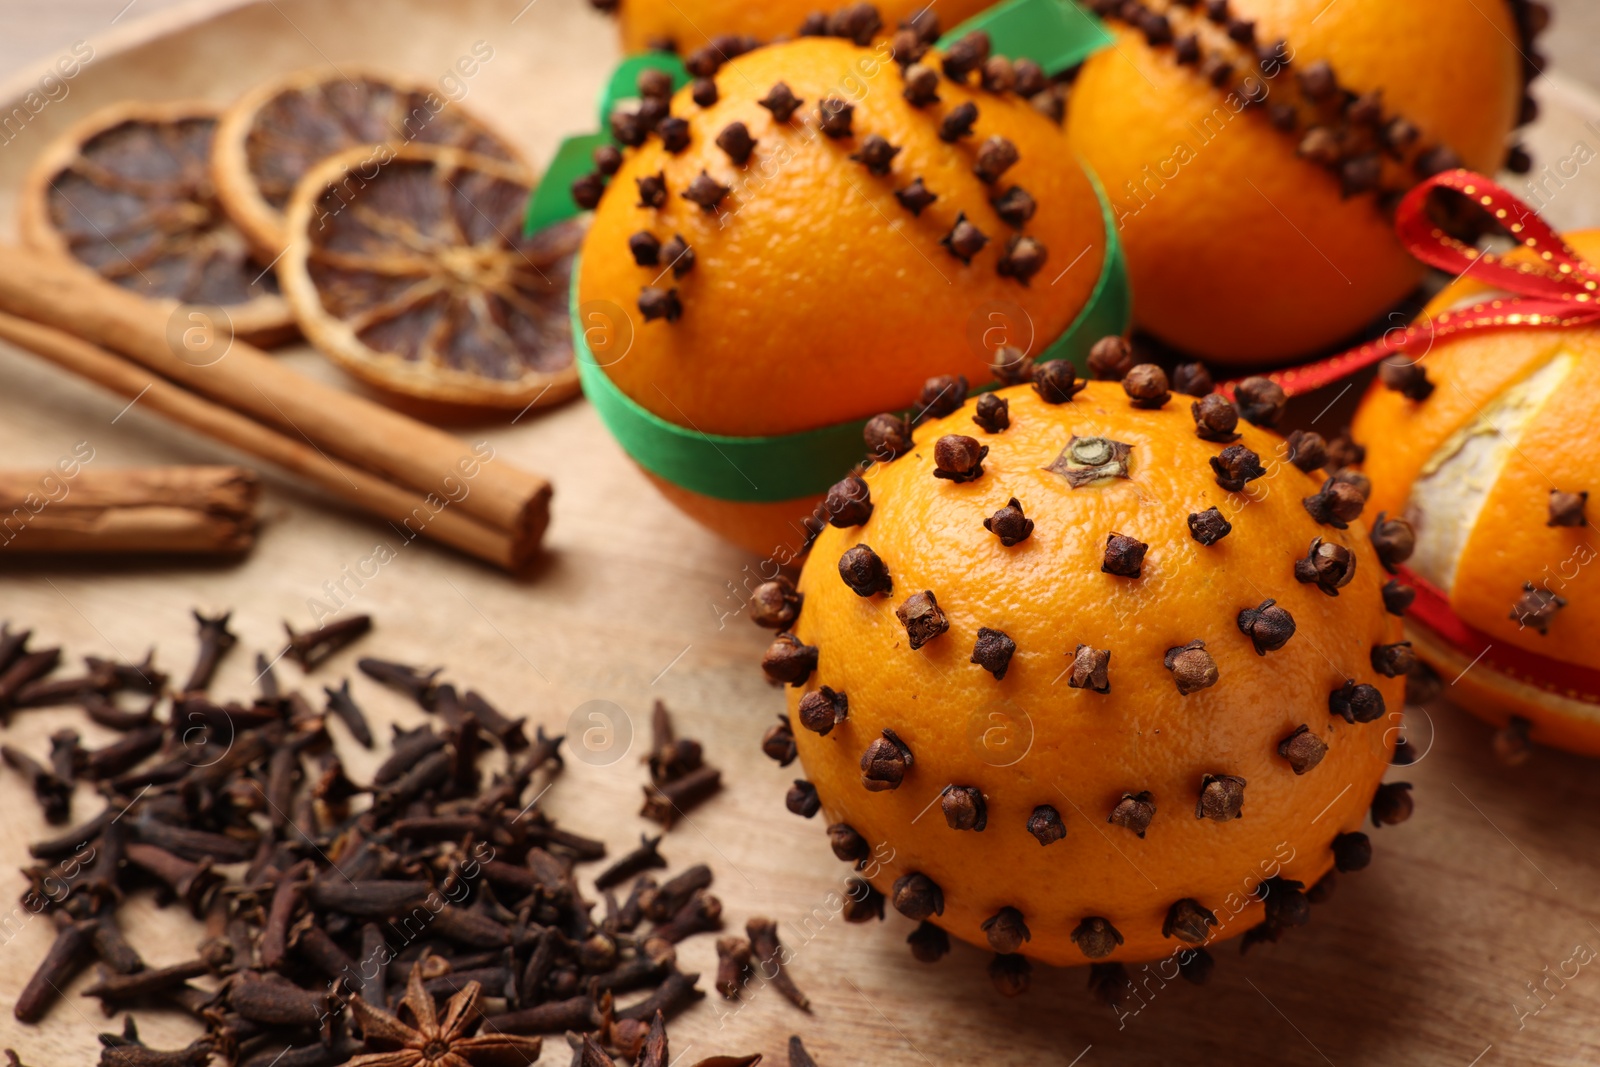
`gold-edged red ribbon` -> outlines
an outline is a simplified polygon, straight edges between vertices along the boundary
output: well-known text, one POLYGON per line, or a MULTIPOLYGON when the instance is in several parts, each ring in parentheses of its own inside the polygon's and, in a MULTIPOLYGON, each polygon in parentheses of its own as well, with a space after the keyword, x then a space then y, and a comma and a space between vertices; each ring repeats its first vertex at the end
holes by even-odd
POLYGON ((1407 613, 1408 621, 1419 623, 1467 659, 1479 662, 1529 687, 1590 705, 1600 705, 1600 670, 1556 659, 1509 644, 1503 640, 1493 638, 1464 621, 1456 614, 1445 592, 1403 566, 1399 572, 1399 579, 1417 593, 1407 613))
POLYGON ((1331 384, 1392 355, 1428 350, 1435 341, 1470 331, 1495 329, 1570 327, 1600 324, 1600 270, 1583 260, 1533 208, 1487 177, 1464 169, 1440 173, 1413 187, 1397 208, 1395 228, 1400 242, 1414 258, 1459 278, 1469 277, 1512 295, 1492 298, 1463 308, 1446 311, 1329 358, 1267 374, 1293 397, 1331 384), (1490 214, 1519 245, 1533 253, 1532 260, 1515 260, 1473 247, 1449 235, 1434 224, 1425 209, 1428 196, 1439 187, 1463 193, 1490 214))

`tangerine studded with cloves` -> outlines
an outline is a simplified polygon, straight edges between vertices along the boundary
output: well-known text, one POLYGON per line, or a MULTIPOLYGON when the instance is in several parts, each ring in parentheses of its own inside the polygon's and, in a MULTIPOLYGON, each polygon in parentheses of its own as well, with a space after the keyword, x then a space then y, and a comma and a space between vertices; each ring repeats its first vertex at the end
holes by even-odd
MULTIPOLYGON (((1000 341, 972 327, 999 308, 1043 343, 1061 336, 1093 294, 1106 266, 1106 222, 1091 179, 1068 149, 1061 127, 1039 112, 1037 97, 1060 97, 1036 66, 998 57, 982 36, 963 37, 949 70, 926 17, 904 26, 861 14, 817 20, 796 39, 770 44, 719 37, 684 56, 695 83, 676 92, 623 103, 607 118, 625 148, 585 177, 580 190, 595 212, 583 251, 576 303, 592 329, 584 339, 628 357, 596 359, 616 388, 653 414, 682 428, 738 437, 769 437, 812 431, 910 407, 922 382, 939 373, 986 382, 1000 341), (643 232, 661 242, 654 265, 636 258, 630 239, 643 232), (685 259, 667 257, 674 236, 689 253, 685 259), (866 25, 879 25, 882 35, 860 44, 866 25), (852 264, 849 285, 840 286, 840 262, 852 264)), ((723 535, 762 555, 797 556, 807 535, 799 520, 821 497, 744 502, 654 478, 668 498, 723 535)), ((1003 431, 1004 413, 990 405, 967 436, 1003 431)), ((897 450, 895 427, 879 422, 872 431, 888 452, 897 450)), ((1042 383, 1070 397, 1071 378, 1042 383)))
MULTIPOLYGON (((1201 942, 1298 925, 1310 901, 1268 907, 1258 885, 1314 885, 1336 865, 1355 870, 1366 856, 1358 841, 1393 751, 1390 709, 1401 709, 1408 649, 1383 591, 1389 578, 1360 514, 1343 529, 1318 522, 1303 504, 1324 482, 1289 463, 1279 435, 1240 418, 1230 445, 1199 437, 1189 403, 1151 405, 1169 386, 1152 378, 1131 391, 1118 381, 1075 382, 1071 392, 1012 385, 895 432, 904 439, 858 475, 872 508, 862 521, 823 528, 797 584, 802 607, 769 656, 773 680, 789 682, 793 741, 822 813, 842 857, 858 857, 860 842, 894 842, 893 858, 862 872, 887 900, 886 921, 903 924, 920 959, 943 956, 936 930, 998 953, 990 973, 1006 993, 1026 988, 1029 960, 1056 965, 1148 961, 1201 942), (1008 422, 999 433, 973 423, 980 404, 1004 402, 1008 422), (1238 491, 1218 484, 1222 472, 1239 475, 1238 491), (1219 473, 1211 461, 1237 447, 1219 473)), ((1405 799, 1390 789, 1378 813, 1393 823, 1405 799)), ((1380 541, 1395 563, 1405 539, 1391 529, 1380 541)))

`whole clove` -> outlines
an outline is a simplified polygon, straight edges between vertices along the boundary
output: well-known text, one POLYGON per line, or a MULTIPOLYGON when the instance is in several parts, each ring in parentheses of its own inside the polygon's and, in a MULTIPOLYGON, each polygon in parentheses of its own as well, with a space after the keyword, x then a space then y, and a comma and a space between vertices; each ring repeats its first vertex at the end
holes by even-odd
POLYGON ((751 597, 752 619, 757 625, 772 629, 785 629, 792 626, 799 613, 803 598, 795 589, 791 580, 781 575, 757 586, 751 597))
POLYGON ((981 30, 973 30, 953 42, 945 51, 942 66, 945 76, 954 81, 964 82, 972 72, 981 68, 991 56, 991 42, 988 34, 981 30))
POLYGON ((1403 357, 1389 359, 1380 364, 1379 379, 1386 388, 1400 394, 1410 400, 1420 402, 1432 395, 1436 385, 1429 379, 1425 368, 1418 362, 1403 357))
POLYGON ((796 711, 802 725, 820 736, 825 736, 837 725, 845 721, 848 716, 848 697, 844 692, 835 690, 827 686, 822 686, 818 689, 803 695, 796 711))
POLYGON ((1010 277, 1025 285, 1042 269, 1048 257, 1047 250, 1043 244, 1031 236, 1015 235, 1008 239, 1005 251, 997 264, 997 273, 1004 277, 1010 277))
POLYGON ((367 676, 409 697, 420 706, 427 707, 433 700, 436 680, 441 671, 437 668, 427 672, 405 664, 368 657, 358 660, 358 669, 367 676))
POLYGON ((941 807, 950 829, 981 832, 986 828, 987 820, 986 804, 982 791, 976 787, 952 785, 945 788, 940 797, 941 807))
POLYGON ((736 937, 719 938, 716 944, 719 963, 714 986, 725 999, 733 1000, 737 998, 745 980, 750 973, 752 961, 752 947, 750 941, 736 937))
POLYGON ((896 610, 896 616, 907 631, 908 643, 912 651, 919 650, 922 646, 946 632, 949 627, 948 619, 937 603, 937 599, 931 590, 925 590, 909 596, 896 610))
POLYGON ((1099 380, 1121 381, 1134 368, 1132 349, 1127 340, 1118 335, 1110 335, 1097 340, 1090 350, 1087 360, 1089 371, 1099 380))
POLYGON ((1107 536, 1101 570, 1106 573, 1127 578, 1139 578, 1142 573, 1142 567, 1149 545, 1135 538, 1118 533, 1112 533, 1107 536))
POLYGON ((1582 527, 1587 526, 1585 510, 1588 492, 1584 491, 1575 493, 1552 489, 1550 493, 1548 503, 1548 516, 1547 527, 1582 527))
POLYGON ((847 922, 860 923, 883 920, 887 898, 863 879, 852 877, 846 880, 846 890, 840 916, 847 922))
POLYGON ((1347 680, 1340 688, 1332 691, 1329 698, 1329 709, 1331 714, 1341 717, 1348 723, 1366 723, 1376 721, 1384 715, 1386 709, 1384 698, 1379 690, 1368 684, 1347 680))
MULTIPOLYGON (((227 628, 232 616, 230 611, 217 616, 204 616, 197 610, 192 613, 197 625, 200 645, 195 664, 186 682, 181 688, 184 693, 202 692, 208 689, 214 674, 222 659, 237 643, 237 637, 227 628)), ((3 683, 4 679, 0 677, 0 691, 4 688, 3 683)))
POLYGON ((1287 401, 1286 394, 1280 385, 1265 377, 1253 376, 1242 380, 1235 389, 1235 397, 1241 416, 1251 424, 1265 428, 1273 428, 1281 421, 1287 401))
POLYGON ((1407 820, 1414 811, 1414 802, 1411 796, 1412 784, 1405 782, 1394 782, 1381 785, 1376 792, 1371 807, 1371 816, 1374 826, 1397 825, 1407 820))
POLYGON ((57 926, 57 935, 46 955, 17 997, 12 1013, 19 1022, 34 1023, 39 1021, 64 988, 87 962, 92 954, 92 934, 98 923, 95 919, 76 920, 61 911, 51 915, 57 926))
POLYGON ((1315 584, 1328 596, 1338 596, 1338 590, 1349 583, 1354 577, 1356 562, 1354 555, 1346 548, 1318 537, 1313 540, 1306 557, 1296 562, 1294 572, 1297 580, 1306 584, 1315 584))
POLYGON ((1120 826, 1132 832, 1139 838, 1143 839, 1156 813, 1156 808, 1152 792, 1142 791, 1136 794, 1125 792, 1107 817, 1108 824, 1120 826))
POLYGON ((644 871, 665 868, 668 864, 658 851, 662 836, 641 835, 639 847, 620 858, 595 877, 595 887, 602 890, 618 885, 644 871))
POLYGON ((1202 439, 1222 443, 1230 443, 1239 437, 1235 430, 1238 424, 1238 413, 1235 405, 1220 393, 1208 393, 1201 400, 1191 404, 1191 412, 1196 428, 1197 435, 1202 439))
POLYGON ((1006 138, 996 135, 985 140, 978 148, 973 169, 974 174, 986 184, 993 184, 1020 159, 1020 154, 1015 144, 1006 138))
POLYGON ((970 661, 992 674, 997 681, 1004 678, 1017 647, 1015 641, 1002 631, 980 626, 970 661))
POLYGON ((1212 394, 1215 387, 1213 378, 1208 368, 1201 362, 1183 362, 1175 367, 1171 376, 1171 388, 1175 392, 1204 399, 1212 394))
POLYGON ((721 771, 715 767, 704 766, 673 781, 644 786, 645 799, 640 815, 670 829, 680 817, 717 793, 721 788, 721 771))
MULTIPOLYGON (((25 779, 49 823, 56 824, 66 823, 70 817, 73 786, 70 773, 64 777, 20 750, 8 745, 0 744, 0 759, 25 779)), ((74 732, 72 750, 76 748, 76 736, 74 732)))
POLYGON ((1032 379, 1034 391, 1047 404, 1058 405, 1068 402, 1086 387, 1087 383, 1077 378, 1075 367, 1068 360, 1051 360, 1034 365, 1032 379))
POLYGON ((1380 512, 1372 527, 1369 536, 1381 563, 1390 573, 1394 573, 1398 566, 1410 558, 1415 548, 1415 532, 1409 522, 1400 518, 1389 518, 1386 512, 1380 512))
POLYGON ((796 97, 786 83, 779 81, 773 85, 765 97, 758 101, 759 105, 769 111, 777 123, 787 123, 795 111, 805 102, 801 99, 796 97))
POLYGON ((768 728, 762 739, 762 749, 765 754, 776 761, 782 766, 788 766, 797 756, 797 750, 793 732, 787 717, 780 715, 778 723, 768 728))
POLYGON ((1013 496, 1006 505, 984 520, 984 528, 994 534, 1004 547, 1011 547, 1028 539, 1034 530, 1034 522, 1024 514, 1022 503, 1013 496))
POLYGON ((787 954, 779 939, 777 923, 769 918, 755 917, 746 922, 746 932, 751 946, 753 966, 757 974, 770 983, 788 1000, 804 1011, 810 1011, 809 998, 800 990, 787 970, 787 954))
POLYGON ((765 652, 762 661, 763 671, 774 681, 800 687, 816 668, 819 657, 818 647, 804 644, 792 633, 784 631, 778 634, 765 652))
POLYGON ((905 67, 903 73, 904 87, 901 94, 912 106, 920 108, 939 101, 938 93, 939 75, 934 69, 919 62, 912 62, 905 67))
POLYGON ((317 629, 297 634, 285 621, 284 628, 289 639, 283 654, 309 673, 339 651, 353 643, 371 630, 372 622, 370 615, 358 614, 325 624, 317 629))
POLYGON ((1091 960, 1101 959, 1110 954, 1125 941, 1119 931, 1106 919, 1095 915, 1084 919, 1076 926, 1069 936, 1083 954, 1091 960))
POLYGON ((1267 474, 1256 453, 1242 445, 1234 444, 1223 450, 1221 454, 1209 460, 1219 485, 1230 492, 1242 492, 1250 481, 1263 477, 1267 474))
POLYGON ((1014 228, 1021 229, 1035 214, 1037 205, 1032 196, 1022 187, 1014 185, 990 199, 991 205, 1003 221, 1014 228))
POLYGON ((1008 400, 991 393, 985 393, 977 399, 973 422, 986 432, 992 434, 1001 432, 1010 427, 1009 405, 1008 400))
POLYGON ((891 729, 884 729, 881 736, 873 740, 862 755, 860 762, 863 786, 870 792, 892 791, 902 784, 906 773, 914 763, 912 751, 891 729))
POLYGON ((940 241, 950 254, 961 261, 965 265, 970 265, 971 261, 988 243, 989 238, 983 233, 961 212, 950 230, 940 241))
POLYGON ((1272 599, 1267 599, 1255 608, 1247 608, 1240 611, 1236 620, 1240 631, 1250 638, 1257 653, 1263 656, 1268 652, 1281 649, 1295 633, 1295 624, 1291 614, 1272 599))
POLYGON ((969 436, 954 434, 942 435, 935 443, 934 454, 935 465, 934 476, 959 484, 975 480, 983 474, 982 462, 990 449, 969 436))
POLYGON ((848 824, 838 823, 829 826, 827 830, 832 850, 838 859, 845 862, 861 863, 867 859, 870 854, 870 846, 864 837, 848 824))
POLYGON ((821 100, 818 105, 818 129, 827 137, 835 140, 852 136, 852 125, 854 106, 846 101, 838 98, 829 97, 821 100))
POLYGON ((874 416, 868 420, 863 432, 864 441, 870 455, 880 461, 892 460, 910 451, 914 446, 910 421, 898 415, 885 413, 874 416))
POLYGON ((1132 366, 1122 378, 1123 388, 1135 407, 1143 409, 1158 409, 1167 403, 1171 395, 1167 375, 1157 364, 1145 363, 1132 366))
POLYGON ((731 190, 730 186, 717 182, 703 168, 699 175, 692 179, 686 189, 678 195, 682 198, 697 205, 707 214, 714 212, 722 200, 731 190))
POLYGON ((1318 765, 1326 754, 1329 746, 1305 724, 1301 724, 1287 737, 1280 742, 1277 748, 1279 755, 1287 761, 1296 775, 1303 775, 1318 765))
POLYGON ((1203 512, 1191 514, 1186 518, 1192 538, 1204 546, 1212 546, 1232 532, 1232 526, 1218 508, 1214 506, 1203 512))
POLYGON ((1195 640, 1188 645, 1168 649, 1164 659, 1164 665, 1171 673, 1181 695, 1189 695, 1216 684, 1219 675, 1214 659, 1207 651, 1204 640, 1195 640))
POLYGON ((1338 529, 1346 529, 1350 523, 1359 517, 1365 505, 1366 497, 1357 484, 1334 477, 1329 477, 1318 492, 1303 499, 1303 506, 1316 522, 1338 529))
POLYGON ((364 713, 351 696, 348 678, 341 681, 339 688, 323 687, 327 700, 327 710, 342 722, 359 744, 368 749, 373 747, 373 737, 364 713))

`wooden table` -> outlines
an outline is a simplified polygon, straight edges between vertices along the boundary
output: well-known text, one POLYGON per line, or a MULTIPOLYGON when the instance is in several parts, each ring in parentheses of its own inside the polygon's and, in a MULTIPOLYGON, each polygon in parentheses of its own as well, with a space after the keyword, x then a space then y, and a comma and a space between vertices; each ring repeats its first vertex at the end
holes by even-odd
MULTIPOLYGON (((1590 762, 1545 752, 1511 772, 1490 759, 1487 728, 1444 706, 1413 713, 1414 739, 1428 754, 1400 776, 1416 783, 1419 806, 1410 824, 1374 834, 1379 857, 1368 872, 1346 878, 1309 927, 1243 958, 1227 944, 1207 988, 1151 985, 1145 1007, 1120 1021, 1086 996, 1084 970, 1039 972, 1029 996, 1005 1001, 982 973, 987 954, 962 945, 935 968, 913 964, 903 943, 911 925, 898 917, 866 929, 830 919, 801 930, 846 876, 817 827, 784 813, 780 797, 792 775, 759 756, 755 740, 783 703, 755 666, 766 637, 736 612, 752 561, 697 529, 652 491, 581 402, 508 426, 463 427, 464 435, 489 438, 503 457, 553 475, 558 489, 546 560, 529 579, 517 582, 426 544, 407 545, 379 574, 337 597, 378 620, 365 648, 399 659, 440 664, 550 731, 572 730, 581 704, 611 701, 635 731, 632 750, 618 759, 574 759, 545 802, 570 827, 625 848, 646 825, 635 816, 645 775, 638 761, 652 700, 664 699, 725 772, 729 789, 669 834, 664 849, 675 865, 710 862, 730 920, 773 914, 798 954, 792 970, 815 1004, 808 1017, 768 991, 740 1011, 712 996, 674 1027, 674 1048, 688 1063, 714 1052, 762 1051, 779 1064, 787 1034, 801 1032, 821 1064, 1237 1064, 1582 1065, 1600 1060, 1600 969, 1591 964, 1535 999, 1530 992, 1583 946, 1600 950, 1600 779, 1590 762)), ((123 95, 228 95, 265 73, 320 61, 373 63, 424 74, 443 68, 480 38, 497 50, 468 97, 544 160, 560 136, 592 124, 592 96, 613 55, 610 30, 578 0, 520 2, 399 0, 338 6, 308 0, 188 5, 96 34, 96 61, 0 155, 0 218, 10 219, 10 191, 30 155, 75 115, 123 95)), ((257 551, 240 566, 36 564, 1 557, 5 615, 71 652, 139 657, 152 644, 167 667, 183 670, 193 652, 190 607, 233 608, 243 641, 216 686, 221 694, 247 691, 250 653, 281 647, 281 621, 310 626, 316 601, 389 534, 386 528, 282 482, 269 479, 265 528, 257 551)), ((6 466, 48 465, 86 440, 102 465, 212 461, 216 450, 12 351, 0 349, 0 442, 6 466)), ((96 1029, 113 1027, 75 991, 39 1028, 22 1028, 0 1012, 0 1045, 14 1044, 34 1067, 90 1061, 96 1029)), ((18 898, 26 842, 47 829, 13 775, 0 773, 0 902, 18 898)), ((187 917, 136 901, 128 911, 131 938, 153 965, 190 955, 197 929, 187 917)), ((13 998, 51 940, 47 922, 7 923, 0 908, 0 1004, 13 998)), ((1534 139, 1543 158, 1560 157, 1584 131, 1584 97, 1569 84, 1547 90, 1550 117, 1534 139)), ((1563 224, 1600 222, 1600 199, 1584 174, 1549 207, 1563 224)), ((19 714, 5 737, 34 752, 68 714, 19 714)), ((414 724, 420 714, 359 678, 356 692, 378 719, 414 724)), ((177 1016, 144 1015, 140 1029, 158 1046, 187 1042, 194 1027, 177 1016)), ((684 945, 687 966, 711 974, 712 938, 684 945)), ((309 688, 355 673, 349 652, 308 680, 309 688)), ((307 373, 338 380, 311 352, 284 356, 307 373)), ((371 771, 372 757, 356 749, 348 758, 357 777, 371 771)), ((566 1063, 559 1039, 541 1062, 566 1063)))

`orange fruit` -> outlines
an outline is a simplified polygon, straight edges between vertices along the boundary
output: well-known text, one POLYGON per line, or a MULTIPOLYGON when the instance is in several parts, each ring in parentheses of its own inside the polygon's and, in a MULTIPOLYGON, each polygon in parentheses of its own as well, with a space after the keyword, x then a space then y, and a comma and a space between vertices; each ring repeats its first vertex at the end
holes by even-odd
POLYGON ((212 162, 219 199, 265 261, 277 258, 287 243, 284 213, 297 183, 320 161, 353 147, 416 143, 444 145, 505 161, 522 162, 518 152, 460 103, 446 100, 432 82, 346 66, 342 68, 322 67, 296 71, 253 87, 224 111, 219 124, 212 162))
MULTIPOLYGON (((1338 0, 1231 0, 1235 19, 1252 21, 1259 46, 1286 40, 1292 61, 1285 67, 1265 64, 1205 16, 1205 8, 1154 0, 1147 7, 1164 12, 1174 38, 1198 34, 1198 62, 1182 63, 1174 44, 1150 45, 1143 34, 1112 18, 1117 43, 1086 62, 1070 96, 1068 127, 1072 144, 1101 178, 1115 207, 1128 257, 1137 324, 1166 342, 1226 365, 1279 361, 1334 344, 1369 323, 1421 281, 1423 270, 1396 242, 1387 203, 1419 180, 1418 158, 1429 150, 1447 147, 1459 164, 1484 173, 1496 171, 1506 154, 1508 134, 1518 120, 1523 83, 1518 21, 1504 0, 1338 0), (1342 173, 1307 159, 1332 137, 1339 157, 1350 161, 1351 188, 1379 187, 1347 196, 1342 173), (1229 63, 1234 71, 1221 88, 1213 86, 1207 61, 1229 63), (1314 102, 1325 67, 1331 68, 1337 88, 1323 103, 1314 102), (1393 155, 1382 144, 1390 137, 1409 146, 1393 155), (1262 106, 1245 108, 1247 96, 1264 94, 1262 106)), ((1422 169, 1439 168, 1451 158, 1439 153, 1422 169)))
MULTIPOLYGON (((979 384, 988 377, 994 345, 1011 344, 1036 353, 1070 325, 1093 291, 1104 264, 1104 220, 1090 177, 1072 158, 1060 129, 1022 98, 940 78, 937 103, 914 107, 903 95, 903 74, 884 52, 820 36, 759 49, 728 62, 715 77, 720 99, 701 108, 684 89, 670 101, 687 143, 674 153, 657 135, 627 153, 601 200, 583 247, 577 301, 611 307, 632 319, 632 347, 603 370, 623 393, 668 422, 708 433, 741 436, 779 435, 838 424, 911 405, 929 376, 955 373, 979 384), (1044 268, 1028 283, 1002 273, 1013 242, 1029 239, 1048 251, 1044 268), (987 144, 997 137, 1014 146, 1018 160, 990 184, 973 173, 987 144), (817 130, 822 100, 852 98, 849 135, 832 137, 817 130), (1008 223, 991 200, 1015 187, 1026 191, 1038 208, 1022 227, 1008 223), (963 217, 988 240, 964 262, 946 243, 963 217), (941 123, 968 104, 978 112, 971 134, 949 144, 940 138, 941 123), (782 122, 760 103, 780 82, 804 103, 782 122), (716 142, 737 123, 755 143, 742 163, 716 142), (642 302, 670 291, 682 315, 648 318, 642 302), (938 198, 914 212, 901 198, 918 180, 938 198), (679 276, 666 254, 676 241, 692 250, 692 268, 679 276), (687 198, 699 180, 720 197, 709 211, 687 198), (894 152, 879 173, 860 160, 874 144, 894 152), (657 175, 666 187, 653 207, 640 199, 657 175), (632 240, 650 244, 645 266, 630 251, 632 240), (1011 322, 1011 334, 989 330, 992 321, 1011 322)), ((793 524, 809 510, 806 502, 742 505, 681 491, 673 499, 722 533, 760 553, 800 542, 793 524)))
MULTIPOLYGON (((1600 492, 1600 463, 1590 445, 1600 427, 1594 405, 1600 394, 1600 328, 1505 330, 1454 336, 1434 343, 1419 362, 1433 391, 1420 401, 1374 382, 1357 415, 1351 432, 1367 448, 1364 469, 1372 483, 1372 507, 1408 516, 1417 530, 1417 551, 1408 568, 1444 595, 1455 618, 1472 629, 1470 635, 1442 633, 1411 615, 1407 630, 1421 657, 1450 682, 1445 695, 1494 724, 1505 725, 1513 714, 1532 723, 1531 740, 1584 754, 1600 755, 1600 691, 1581 674, 1600 667, 1592 637, 1600 623, 1600 575, 1596 575, 1594 541, 1580 494, 1600 492)), ((1445 289, 1427 309, 1431 313, 1485 298, 1486 286, 1464 279, 1445 289)), ((1566 235, 1578 255, 1600 262, 1600 230, 1566 235)))
POLYGON ((208 166, 219 110, 205 101, 131 102, 104 107, 81 120, 45 148, 26 176, 18 197, 19 229, 27 245, 74 262, 85 273, 163 304, 219 307, 227 317, 231 334, 266 346, 294 336, 295 324, 266 259, 256 260, 246 239, 221 210, 208 166))
POLYGON ((520 224, 534 178, 522 165, 436 145, 414 144, 396 147, 355 147, 317 164, 300 182, 285 208, 286 249, 277 267, 284 289, 305 334, 321 352, 353 375, 393 395, 451 408, 525 410, 562 401, 579 391, 567 304, 573 260, 584 230, 581 221, 566 221, 524 237, 520 224))
MULTIPOLYGON (((597 0, 595 7, 616 12, 624 50, 630 53, 662 48, 689 53, 711 42, 717 35, 733 35, 765 42, 796 34, 808 16, 819 14, 834 16, 862 5, 830 0, 772 0, 758 4, 741 0, 597 0)), ((883 26, 890 28, 917 14, 930 11, 947 29, 990 6, 995 0, 944 0, 933 6, 922 0, 881 0, 873 6, 883 26)))
MULTIPOLYGON (((1342 529, 1316 521, 1303 501, 1324 484, 1282 459, 1283 439, 1241 422, 1236 443, 1200 439, 1187 396, 1142 409, 1115 382, 1092 382, 1070 402, 1052 405, 1022 385, 995 393, 1009 405, 1009 427, 990 434, 975 426, 975 404, 916 429, 913 451, 865 472, 866 505, 819 535, 798 581, 799 615, 763 659, 773 680, 790 682, 788 720, 805 774, 841 857, 865 849, 870 883, 900 910, 964 940, 1054 965, 1159 960, 1248 932, 1270 939, 1305 918, 1303 892, 1335 867, 1363 867, 1371 843, 1359 835, 1391 755, 1404 684, 1375 667, 1374 652, 1398 640, 1401 621, 1385 612, 1380 591, 1386 577, 1360 517, 1342 529), (1259 458, 1259 475, 1224 489, 1213 463, 1240 474, 1241 448, 1259 458), (1298 574, 1320 537, 1328 567, 1298 574), (942 891, 942 909, 928 913, 929 890, 918 874, 942 891), (985 446, 975 478, 965 462, 985 446)), ((1220 395, 1204 403, 1232 410, 1220 395)))

